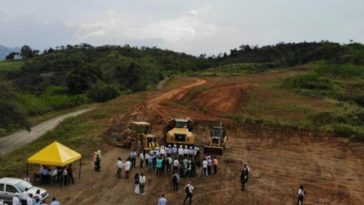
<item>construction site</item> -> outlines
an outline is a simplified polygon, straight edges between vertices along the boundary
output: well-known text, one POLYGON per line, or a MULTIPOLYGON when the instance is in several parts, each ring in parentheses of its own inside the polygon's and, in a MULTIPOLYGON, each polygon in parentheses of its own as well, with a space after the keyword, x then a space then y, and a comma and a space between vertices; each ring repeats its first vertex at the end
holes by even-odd
POLYGON ((183 204, 185 194, 183 187, 190 181, 194 185, 193 204, 205 205, 216 204, 295 204, 299 185, 303 184, 307 191, 305 201, 306 205, 325 204, 364 205, 364 147, 363 143, 347 138, 334 137, 326 133, 288 128, 277 128, 246 123, 241 123, 228 117, 229 113, 237 112, 245 103, 247 91, 259 88, 259 82, 267 81, 296 73, 278 72, 249 77, 221 78, 183 78, 183 83, 173 80, 162 90, 148 92, 144 103, 133 105, 127 113, 121 113, 110 121, 111 125, 103 135, 104 143, 98 148, 102 151, 101 172, 95 172, 91 156, 83 162, 82 178, 73 185, 65 188, 49 187, 48 191, 65 204, 89 205, 94 204, 155 204, 161 194, 165 194, 169 204, 183 204), (216 156, 220 161, 217 174, 203 179, 198 172, 196 177, 181 179, 179 192, 172 191, 170 174, 159 176, 138 167, 132 170, 130 179, 117 179, 115 163, 119 156, 123 159, 127 158, 131 149, 143 149, 147 151, 170 144, 185 144, 199 147, 202 152, 205 148, 209 155, 216 156), (135 195, 133 176, 137 172, 146 174, 145 195, 135 195), (240 174, 244 163, 248 163, 251 169, 248 186, 245 192, 240 191, 240 174), (189 127, 192 123, 194 129, 190 132, 189 127), (199 90, 198 95, 194 94, 199 90))

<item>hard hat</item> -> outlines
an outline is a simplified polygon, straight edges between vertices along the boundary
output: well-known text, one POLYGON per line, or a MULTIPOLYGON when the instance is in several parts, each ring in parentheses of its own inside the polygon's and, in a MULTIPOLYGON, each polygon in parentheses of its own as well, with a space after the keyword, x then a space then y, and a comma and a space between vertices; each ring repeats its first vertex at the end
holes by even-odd
POLYGON ((192 149, 192 146, 190 146, 189 149, 192 149))
POLYGON ((176 143, 175 145, 174 143, 174 147, 177 147, 176 143))
POLYGON ((180 144, 180 148, 183 148, 182 144, 181 146, 180 144))
POLYGON ((169 147, 171 147, 170 143, 168 146, 169 147))
POLYGON ((189 146, 185 145, 185 149, 186 148, 189 146))

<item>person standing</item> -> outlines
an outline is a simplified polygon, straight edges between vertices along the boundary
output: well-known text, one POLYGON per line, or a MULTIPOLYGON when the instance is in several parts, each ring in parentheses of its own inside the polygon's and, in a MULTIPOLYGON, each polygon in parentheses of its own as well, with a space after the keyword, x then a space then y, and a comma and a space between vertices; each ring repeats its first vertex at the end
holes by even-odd
POLYGON ((208 166, 208 162, 206 158, 204 158, 204 161, 203 159, 202 163, 203 177, 207 177, 208 175, 208 169, 207 171, 208 166))
POLYGON ((134 181, 135 185, 134 192, 137 194, 141 193, 140 192, 139 179, 139 175, 137 172, 134 177, 134 181))
POLYGON ((300 187, 298 191, 297 201, 297 205, 303 205, 304 199, 306 192, 306 191, 303 186, 304 185, 300 185, 300 187))
POLYGON ((66 167, 63 167, 62 172, 62 178, 61 187, 64 186, 66 186, 68 183, 68 173, 66 167))
POLYGON ((177 172, 175 172, 172 177, 172 181, 173 191, 178 191, 179 184, 180 178, 177 172))
POLYGON ((137 154, 135 150, 133 149, 130 153, 131 167, 131 168, 135 168, 136 166, 136 160, 137 154))
POLYGON ((67 166, 67 171, 68 175, 69 185, 72 181, 72 184, 74 184, 73 171, 72 164, 70 164, 67 166))
POLYGON ((12 199, 12 205, 21 205, 19 197, 19 193, 17 193, 19 192, 15 193, 14 197, 12 199))
POLYGON ((125 178, 128 179, 129 178, 129 174, 131 169, 131 161, 130 163, 129 158, 124 164, 125 174, 125 178))
POLYGON ((165 194, 162 194, 158 201, 158 205, 167 205, 167 201, 168 202, 166 198, 165 199, 165 194))
POLYGON ((101 169, 101 159, 100 155, 96 154, 95 163, 95 171, 98 171, 98 173, 101 169))
POLYGON ((209 155, 207 159, 208 165, 208 175, 211 175, 212 171, 212 163, 213 163, 211 158, 209 155))
POLYGON ((139 155, 140 161, 140 168, 143 168, 143 166, 145 158, 144 151, 141 151, 139 155))
POLYGON ((161 176, 162 174, 162 169, 163 161, 161 157, 159 157, 156 162, 157 174, 157 176, 161 176))
POLYGON ((189 183, 185 186, 186 197, 185 197, 183 205, 185 205, 187 201, 188 200, 189 200, 189 204, 191 205, 192 203, 192 193, 194 188, 191 184, 191 182, 189 183))
POLYGON ((146 178, 142 172, 139 177, 139 188, 140 194, 144 195, 144 187, 146 182, 146 178))
POLYGON ((217 158, 218 157, 214 157, 213 163, 214 171, 215 176, 217 174, 217 170, 219 162, 217 158))
POLYGON ((249 171, 246 164, 244 164, 244 168, 243 169, 240 177, 241 185, 241 191, 245 191, 246 183, 248 182, 249 176, 249 171))
POLYGON ((173 165, 173 171, 174 173, 178 172, 179 164, 179 162, 177 158, 175 160, 174 158, 173 165))
POLYGON ((53 197, 52 202, 51 201, 50 205, 61 205, 59 201, 57 201, 55 197, 53 197))
POLYGON ((122 173, 123 163, 121 157, 118 157, 117 163, 116 164, 117 170, 117 174, 118 178, 122 178, 122 173))

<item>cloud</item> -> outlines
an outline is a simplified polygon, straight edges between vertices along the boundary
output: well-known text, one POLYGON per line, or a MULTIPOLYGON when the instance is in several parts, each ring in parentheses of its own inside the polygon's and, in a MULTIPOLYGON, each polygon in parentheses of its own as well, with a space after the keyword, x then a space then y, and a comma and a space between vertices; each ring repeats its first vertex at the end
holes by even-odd
POLYGON ((92 0, 84 0, 74 1, 70 0, 56 1, 32 0, 13 0, 2 2, 0 9, 0 43, 9 46, 19 46, 26 44, 38 49, 64 44, 89 43, 94 45, 115 44, 127 44, 141 46, 155 46, 195 54, 203 53, 212 54, 227 51, 242 44, 252 44, 257 45, 272 44, 282 41, 288 42, 328 40, 342 42, 347 42, 351 39, 363 42, 364 18, 364 0, 353 0, 350 4, 342 0, 323 0, 319 1, 311 0, 302 1, 280 0, 263 1, 235 0, 224 1, 214 0, 142 0, 129 1, 111 0, 106 1, 92 0))
POLYGON ((218 26, 208 22, 203 19, 198 10, 190 10, 176 17, 169 19, 163 19, 163 18, 144 21, 141 21, 140 17, 122 14, 115 11, 107 11, 105 15, 97 20, 84 20, 76 22, 73 21, 65 24, 65 26, 74 32, 74 37, 79 41, 86 42, 93 41, 109 43, 114 43, 128 40, 134 42, 154 42, 159 43, 154 46, 166 46, 183 41, 191 41, 206 38, 214 35, 218 31, 218 26))

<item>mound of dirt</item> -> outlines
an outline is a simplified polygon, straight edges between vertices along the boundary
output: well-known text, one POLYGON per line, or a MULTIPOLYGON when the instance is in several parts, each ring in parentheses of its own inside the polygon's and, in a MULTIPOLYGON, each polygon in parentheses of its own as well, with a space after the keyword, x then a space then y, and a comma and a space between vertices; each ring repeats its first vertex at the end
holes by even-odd
POLYGON ((254 86, 253 84, 239 84, 237 85, 232 85, 220 87, 213 88, 201 93, 200 93, 191 100, 194 105, 200 108, 209 112, 220 113, 232 113, 238 111, 244 102, 244 98, 246 97, 246 91, 254 86))

